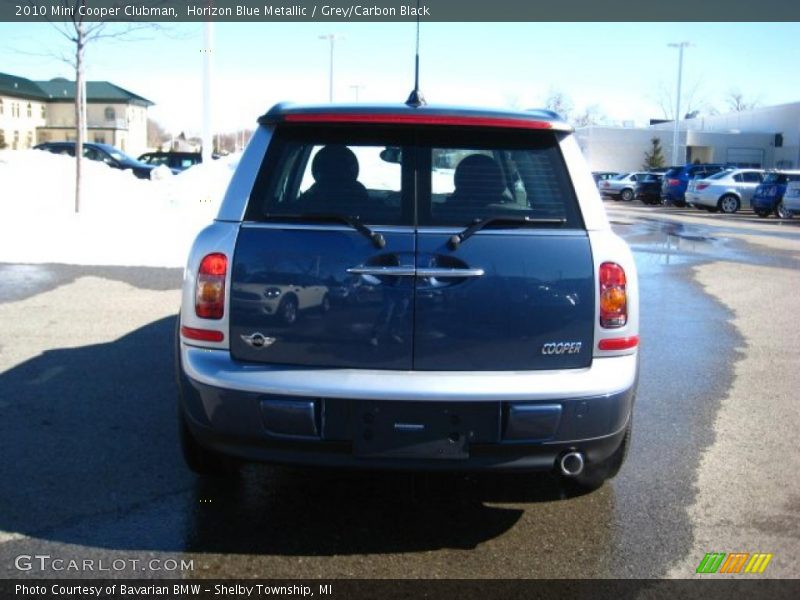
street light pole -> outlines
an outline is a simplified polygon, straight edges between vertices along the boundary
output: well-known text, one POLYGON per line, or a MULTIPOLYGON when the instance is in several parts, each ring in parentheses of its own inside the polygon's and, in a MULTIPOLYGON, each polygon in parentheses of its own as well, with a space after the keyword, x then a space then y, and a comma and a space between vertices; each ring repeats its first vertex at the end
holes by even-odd
POLYGON ((329 102, 333 102, 333 87, 334 65, 334 45, 336 40, 343 40, 344 36, 343 36, 332 33, 318 36, 321 40, 329 40, 330 46, 329 80, 329 102))
POLYGON ((684 48, 691 45, 688 41, 676 43, 669 43, 668 47, 679 48, 678 74, 677 81, 676 104, 674 119, 673 144, 672 155, 672 165, 677 167, 679 156, 678 150, 679 140, 679 126, 680 116, 681 94, 682 74, 683 56, 684 48))
POLYGON ((354 90, 355 94, 355 102, 359 102, 359 93, 360 89, 362 89, 366 86, 359 84, 353 84, 349 86, 349 87, 354 90))
POLYGON ((213 23, 207 20, 204 25, 203 68, 203 101, 202 124, 202 143, 201 150, 203 163, 210 164, 213 151, 212 98, 212 59, 211 55, 213 43, 213 23))

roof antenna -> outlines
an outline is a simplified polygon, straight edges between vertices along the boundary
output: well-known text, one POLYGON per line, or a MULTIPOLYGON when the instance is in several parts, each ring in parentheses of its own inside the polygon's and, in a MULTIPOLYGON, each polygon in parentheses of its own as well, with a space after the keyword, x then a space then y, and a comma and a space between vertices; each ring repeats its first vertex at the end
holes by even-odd
POLYGON ((406 101, 406 105, 416 108, 426 104, 425 98, 419 88, 419 43, 420 21, 419 0, 417 0, 416 23, 416 45, 415 68, 415 81, 414 88, 406 101))

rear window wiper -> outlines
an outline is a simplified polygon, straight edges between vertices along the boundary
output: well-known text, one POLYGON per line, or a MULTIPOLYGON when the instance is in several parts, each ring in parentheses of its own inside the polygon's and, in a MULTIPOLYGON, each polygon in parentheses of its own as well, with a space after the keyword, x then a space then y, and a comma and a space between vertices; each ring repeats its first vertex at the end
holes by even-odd
POLYGON ((566 223, 566 218, 538 218, 529 216, 517 215, 508 215, 504 216, 493 216, 482 219, 476 218, 473 223, 461 232, 452 236, 448 241, 448 245, 451 250, 455 250, 464 241, 485 227, 499 223, 519 226, 554 225, 562 225, 566 223))
POLYGON ((352 216, 337 214, 285 214, 275 213, 264 216, 266 220, 292 220, 320 222, 333 222, 346 224, 360 233, 370 240, 376 248, 381 249, 385 247, 386 241, 383 235, 377 232, 372 231, 369 227, 363 224, 358 216, 352 216))

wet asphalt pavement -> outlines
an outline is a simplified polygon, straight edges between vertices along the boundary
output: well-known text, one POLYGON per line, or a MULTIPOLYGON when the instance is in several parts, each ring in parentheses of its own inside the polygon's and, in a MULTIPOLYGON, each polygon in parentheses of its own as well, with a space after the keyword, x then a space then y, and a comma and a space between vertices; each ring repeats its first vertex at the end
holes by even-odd
MULTIPOLYGON (((633 246, 639 268, 642 304, 641 372, 630 455, 619 476, 595 492, 580 495, 551 475, 459 475, 353 472, 248 466, 234 483, 198 480, 182 466, 176 434, 172 339, 181 271, 166 269, 0 265, 0 525, 0 577, 373 577, 556 577, 664 577, 681 561, 693 562, 696 523, 689 513, 698 493, 697 474, 701 455, 715 444, 714 424, 733 382, 735 365, 753 360, 731 309, 695 280, 693 268, 718 263, 797 271, 800 266, 800 218, 791 223, 765 222, 743 215, 728 216, 607 203, 615 229, 633 246), (111 572, 89 571, 18 570, 15 557, 34 554, 74 560, 118 561, 111 572), (142 566, 152 559, 193 561, 193 571, 169 570, 170 564, 142 566)), ((793 565, 775 558, 775 572, 793 565)), ((790 482, 786 494, 796 494, 796 481, 790 482)), ((755 539, 751 551, 763 551, 755 539)))

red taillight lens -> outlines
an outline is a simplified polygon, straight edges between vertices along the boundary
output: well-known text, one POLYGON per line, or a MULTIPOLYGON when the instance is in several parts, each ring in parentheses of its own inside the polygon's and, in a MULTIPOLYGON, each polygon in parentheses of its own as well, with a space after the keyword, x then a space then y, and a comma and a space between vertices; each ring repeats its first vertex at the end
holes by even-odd
POLYGON ((200 329, 183 326, 181 329, 181 334, 185 337, 189 339, 202 341, 221 342, 224 340, 224 335, 222 332, 213 330, 200 329))
POLYGON ((608 181, 605 181, 602 185, 602 187, 607 188, 611 187, 608 181))
POLYGON ((600 267, 599 287, 600 297, 600 323, 603 328, 615 328, 624 326, 627 321, 627 302, 626 279, 625 273, 622 267, 615 263, 605 262, 600 267))
POLYGON ((601 350, 624 350, 634 348, 639 345, 639 336, 632 336, 630 337, 601 339, 598 344, 598 348, 601 350))
POLYGON ((671 187, 675 187, 680 185, 680 179, 670 178, 668 178, 667 181, 669 186, 671 187))
POLYGON ((695 189, 696 191, 700 191, 707 188, 711 184, 707 183, 699 183, 695 184, 695 189))
POLYGON ((214 319, 220 319, 224 316, 225 280, 227 269, 227 257, 219 252, 205 256, 202 260, 199 267, 196 285, 196 315, 201 318, 214 319))

